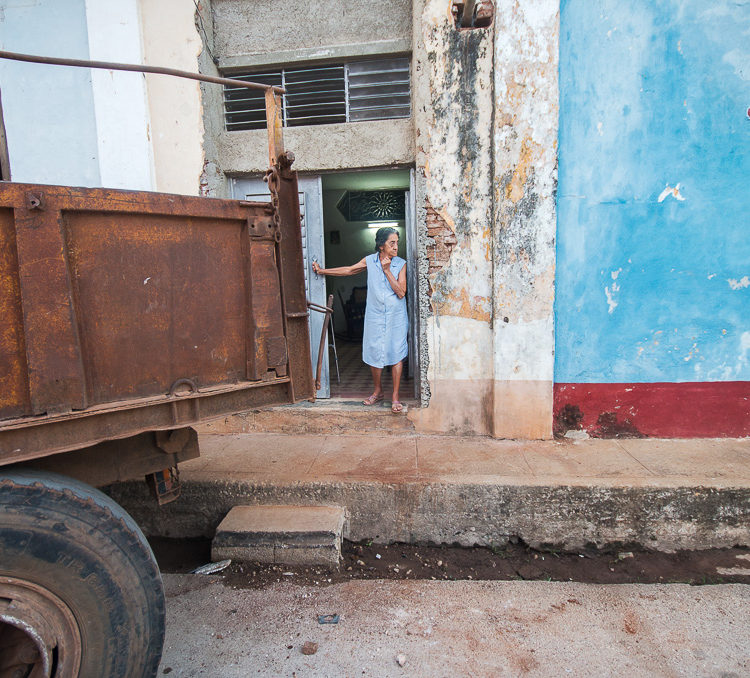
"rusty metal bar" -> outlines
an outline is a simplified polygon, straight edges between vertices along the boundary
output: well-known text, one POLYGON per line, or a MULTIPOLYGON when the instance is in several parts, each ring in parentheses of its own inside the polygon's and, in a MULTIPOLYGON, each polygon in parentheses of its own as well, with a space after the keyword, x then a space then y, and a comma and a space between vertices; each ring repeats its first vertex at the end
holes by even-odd
POLYGON ((473 17, 475 4, 475 0, 466 0, 463 7, 463 12, 461 22, 461 27, 473 27, 473 17))
MULTIPOLYGON (((35 418, 31 421, 16 420, 20 423, 0 429, 0 469, 4 465, 47 456, 68 450, 79 449, 107 440, 129 437, 147 431, 174 429, 172 403, 175 399, 163 397, 121 403, 117 406, 102 407, 71 413, 65 416, 35 418)), ((215 418, 230 413, 287 402, 289 377, 276 379, 271 382, 245 382, 232 388, 214 389, 177 400, 180 420, 189 421, 194 410, 193 399, 201 398, 200 412, 203 419, 215 418)))
POLYGON ((270 203, 240 201, 201 197, 103 188, 93 189, 62 186, 7 183, 3 185, 0 195, 0 208, 17 208, 26 204, 29 192, 40 202, 36 209, 40 215, 47 211, 84 212, 109 212, 128 215, 132 213, 181 217, 239 220, 256 219, 265 223, 274 210, 270 203))
MULTIPOLYGON (((307 303, 308 308, 323 313, 327 313, 332 310, 327 307, 316 304, 308 300, 307 303)), ((300 315, 308 316, 307 313, 299 314, 300 315)))
MULTIPOLYGON (((316 390, 320 390, 321 386, 322 365, 326 344, 327 331, 331 315, 333 312, 333 295, 331 294, 328 298, 326 307, 324 312, 325 316, 321 333, 321 337, 318 354, 315 385, 316 390)), ((318 311, 320 307, 308 301, 308 306, 318 311)))
POLYGON ((50 57, 17 53, 5 51, 0 51, 0 58, 25 62, 55 65, 136 72, 175 76, 199 81, 251 89, 271 91, 280 94, 285 93, 285 88, 229 78, 218 77, 163 67, 121 63, 50 57))
POLYGON ((280 155, 284 153, 283 132, 283 114, 281 96, 276 92, 268 88, 265 93, 265 103, 269 150, 269 164, 272 168, 276 163, 280 155))

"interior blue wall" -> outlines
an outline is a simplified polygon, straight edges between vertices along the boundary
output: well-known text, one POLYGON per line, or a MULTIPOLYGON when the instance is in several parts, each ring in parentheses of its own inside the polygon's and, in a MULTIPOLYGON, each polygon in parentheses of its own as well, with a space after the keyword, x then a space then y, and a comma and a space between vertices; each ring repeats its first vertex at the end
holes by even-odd
POLYGON ((750 53, 750 0, 662 0, 656 4, 651 0, 561 0, 560 37, 560 105, 555 382, 750 381, 750 53), (678 186, 681 200, 664 190, 678 186))

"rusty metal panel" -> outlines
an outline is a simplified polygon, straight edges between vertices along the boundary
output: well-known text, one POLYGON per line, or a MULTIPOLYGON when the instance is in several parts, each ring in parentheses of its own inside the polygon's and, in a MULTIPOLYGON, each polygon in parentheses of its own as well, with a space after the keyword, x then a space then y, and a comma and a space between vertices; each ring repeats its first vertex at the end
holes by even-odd
POLYGON ((0 418, 18 417, 30 411, 30 405, 26 353, 23 330, 23 315, 21 307, 20 288, 18 277, 18 264, 13 213, 12 209, 0 209, 0 317, 2 324, 0 331, 0 418))
POLYGON ((284 199, 278 204, 244 202, 137 192, 0 183, 0 308, 3 312, 0 347, 3 392, 0 399, 0 465, 151 430, 165 429, 265 404, 276 404, 314 397, 306 319, 286 317, 289 309, 305 309, 305 299, 295 173, 284 179, 284 199))
POLYGON ((91 405, 164 393, 179 379, 188 379, 199 385, 235 383, 245 378, 245 339, 241 237, 244 223, 238 220, 216 220, 154 215, 66 212, 64 217, 68 253, 79 316, 80 337, 84 348, 87 391, 91 405))
POLYGON ((47 205, 43 193, 30 187, 22 201, 15 201, 14 210, 18 264, 32 414, 37 414, 86 408, 80 346, 77 330, 59 211, 52 205, 47 205))

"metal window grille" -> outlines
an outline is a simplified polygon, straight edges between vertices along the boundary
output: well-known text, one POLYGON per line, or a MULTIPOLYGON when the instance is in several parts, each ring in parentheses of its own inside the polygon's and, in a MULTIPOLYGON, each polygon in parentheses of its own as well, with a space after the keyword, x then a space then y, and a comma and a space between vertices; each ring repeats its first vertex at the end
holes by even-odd
MULTIPOLYGON (((283 98, 283 123, 285 127, 410 117, 410 65, 408 57, 401 57, 297 68, 285 68, 273 71, 233 74, 233 78, 282 86, 287 90, 283 98)), ((227 131, 265 128, 265 105, 263 92, 238 88, 224 87, 225 122, 227 131)))

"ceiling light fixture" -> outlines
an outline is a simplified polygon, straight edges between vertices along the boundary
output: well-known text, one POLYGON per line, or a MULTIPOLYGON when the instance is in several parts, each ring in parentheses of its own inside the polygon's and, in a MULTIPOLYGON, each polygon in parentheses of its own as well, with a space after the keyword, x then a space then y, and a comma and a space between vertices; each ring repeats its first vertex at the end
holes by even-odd
POLYGON ((399 226, 398 222, 372 222, 368 224, 368 228, 377 229, 387 227, 396 228, 399 226))

